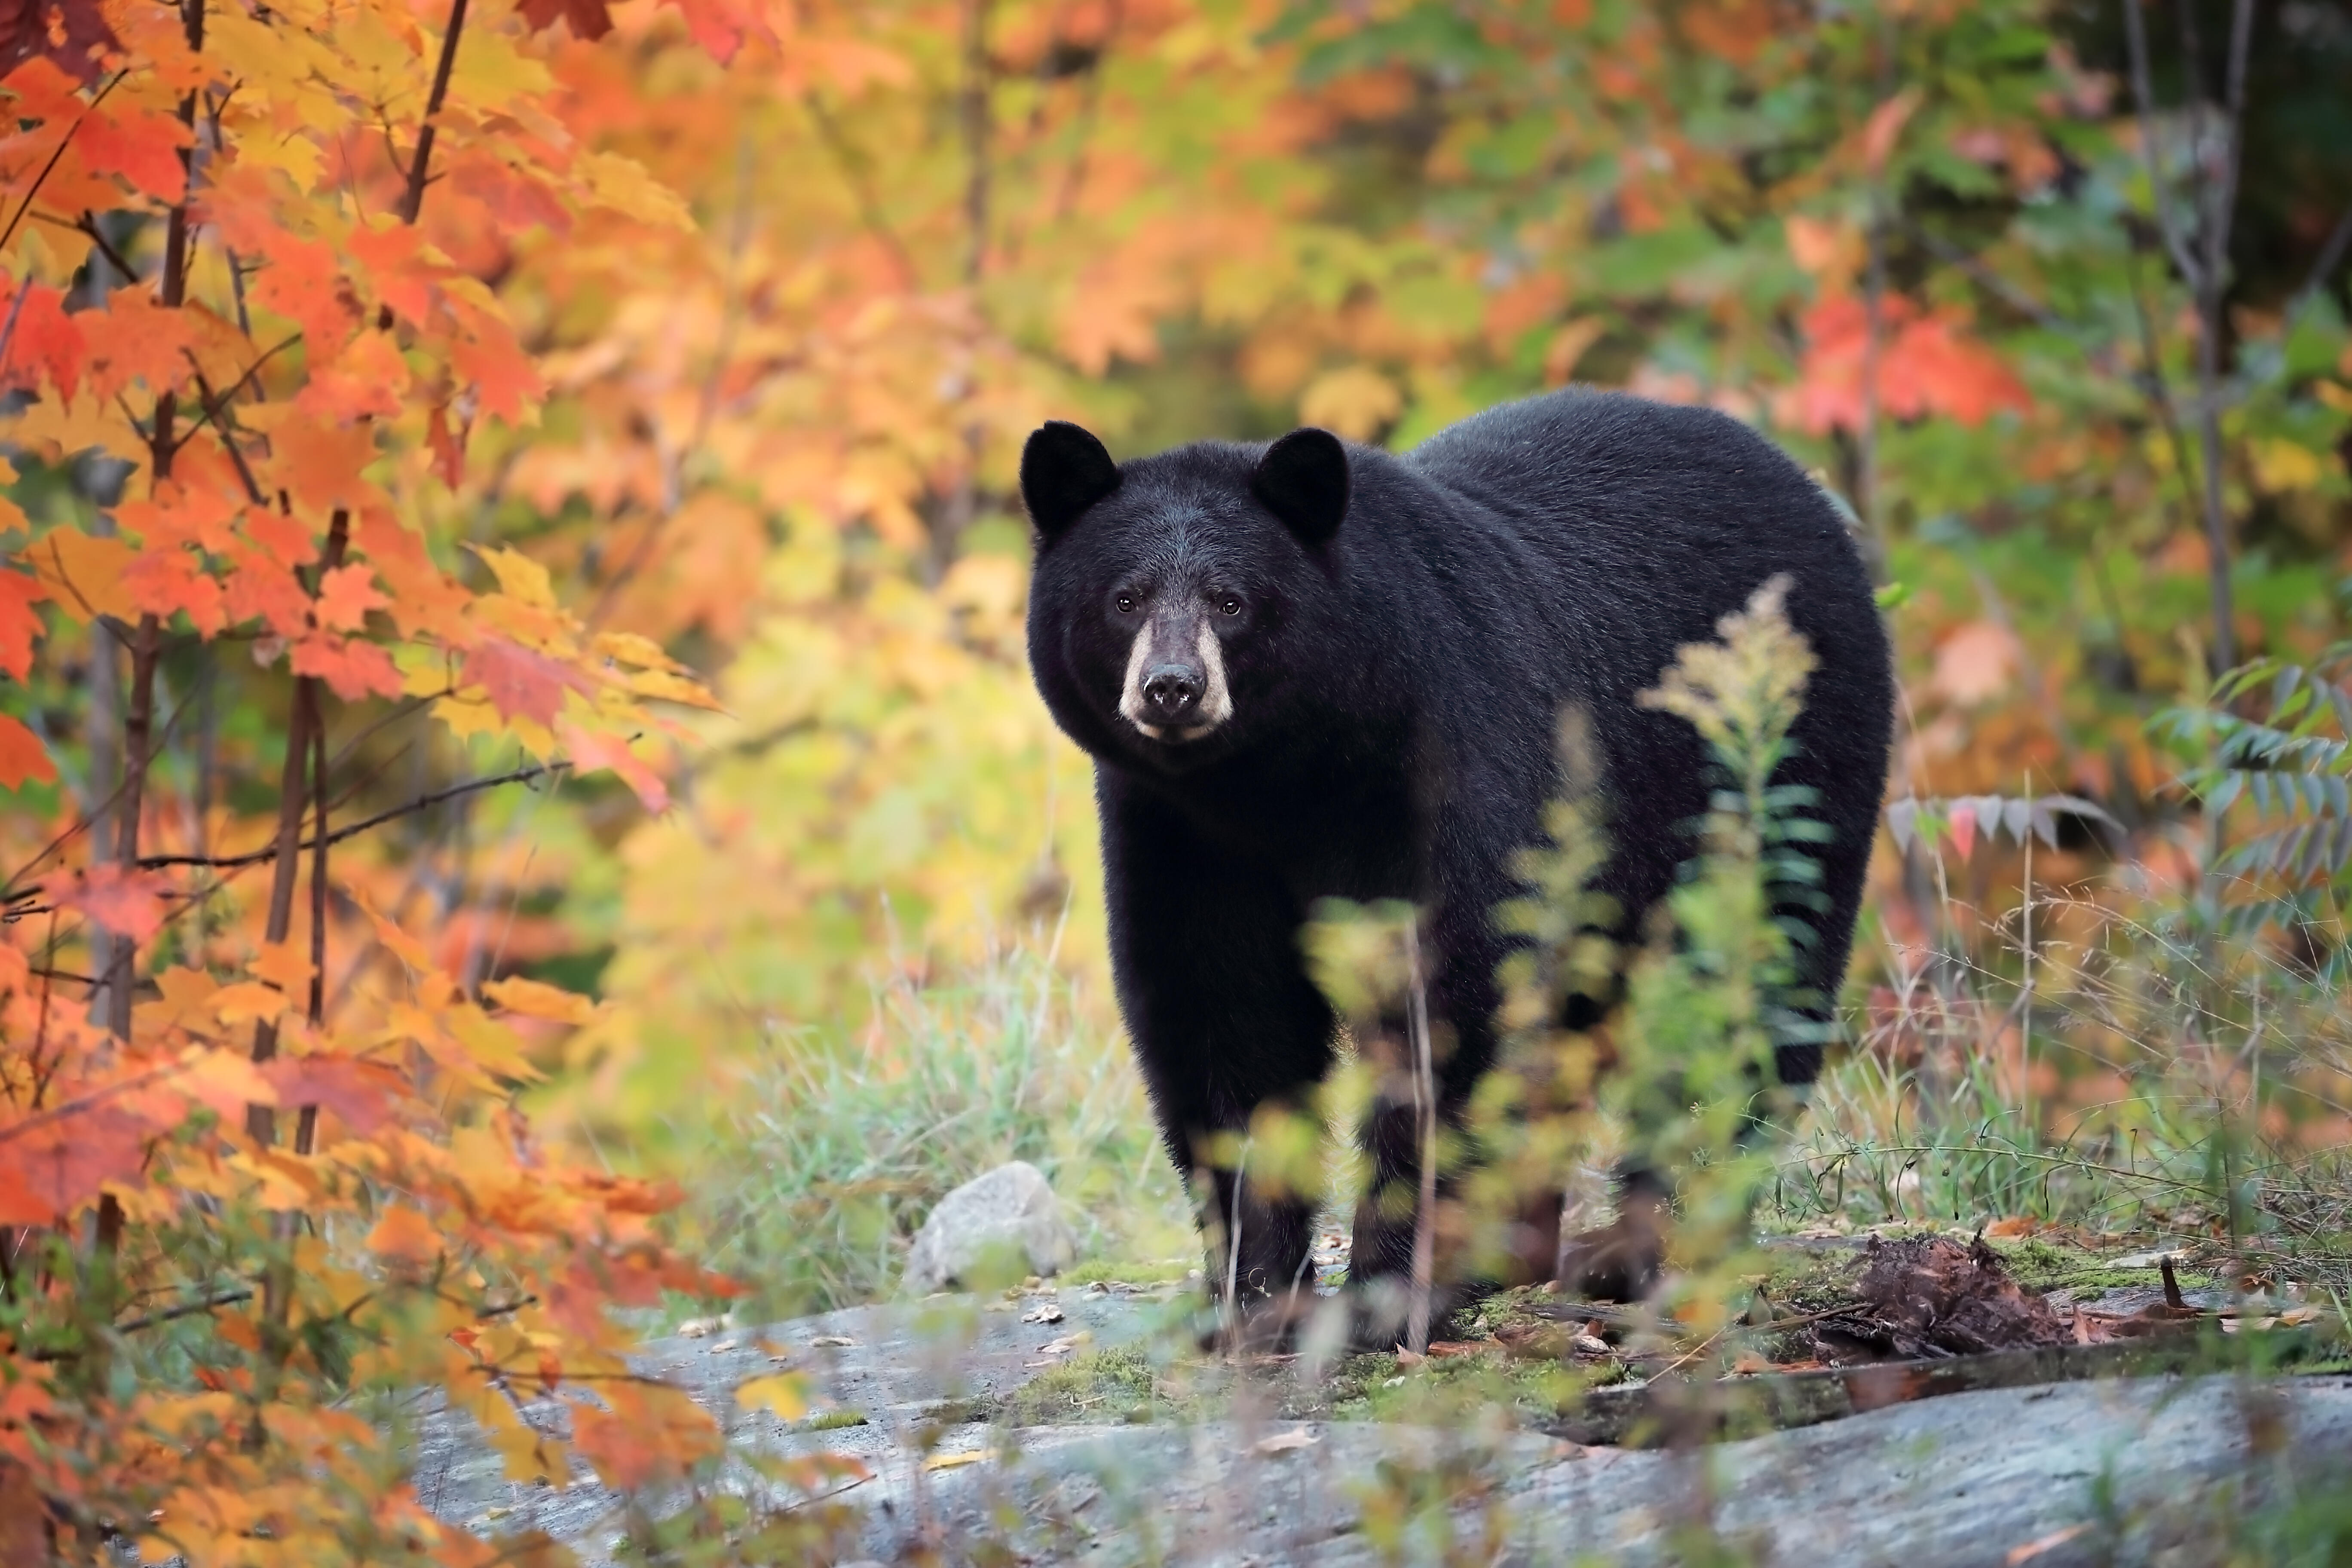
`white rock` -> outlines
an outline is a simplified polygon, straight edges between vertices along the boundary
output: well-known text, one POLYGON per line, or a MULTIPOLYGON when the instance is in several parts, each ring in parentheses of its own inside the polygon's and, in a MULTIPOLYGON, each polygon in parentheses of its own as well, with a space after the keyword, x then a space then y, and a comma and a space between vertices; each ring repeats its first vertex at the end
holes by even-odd
POLYGON ((903 1280, 905 1293, 918 1295, 940 1289, 977 1266, 989 1251, 1017 1247, 1030 1271, 1042 1277, 1055 1274, 1075 1260, 1076 1242, 1048 1182, 1033 1164, 1016 1161, 992 1170, 949 1194, 931 1212, 915 1239, 903 1280))

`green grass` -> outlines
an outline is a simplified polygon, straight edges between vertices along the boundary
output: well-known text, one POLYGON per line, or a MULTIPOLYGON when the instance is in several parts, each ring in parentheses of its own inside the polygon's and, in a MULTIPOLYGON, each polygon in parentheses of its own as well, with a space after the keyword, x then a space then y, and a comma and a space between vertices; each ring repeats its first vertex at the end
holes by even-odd
POLYGON ((1083 1027, 1065 980, 1039 955, 1014 949, 959 986, 894 985, 878 996, 871 1038, 854 1046, 794 1035, 778 1038, 772 1065, 755 1079, 709 1169, 735 1176, 702 1184, 688 1221, 706 1238, 709 1263, 753 1289, 744 1313, 771 1315, 819 1310, 887 1297, 896 1291, 909 1241, 932 1205, 955 1186, 1008 1160, 1029 1160, 1051 1180, 1094 1271, 1079 1279, 1181 1279, 1182 1268, 1150 1261, 1195 1246, 1183 1194, 1160 1145, 1124 1041, 1083 1027))

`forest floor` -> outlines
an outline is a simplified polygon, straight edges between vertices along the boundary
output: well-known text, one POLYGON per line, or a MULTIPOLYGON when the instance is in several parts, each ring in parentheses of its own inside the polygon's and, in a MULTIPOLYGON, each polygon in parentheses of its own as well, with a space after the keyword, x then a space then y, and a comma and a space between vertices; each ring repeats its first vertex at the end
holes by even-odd
MULTIPOLYGON (((831 1510, 843 1559, 899 1560, 929 1541, 966 1562, 992 1542, 1028 1563, 1437 1561, 1690 1561, 1710 1541, 1741 1562, 2059 1564, 2219 1561, 2315 1495, 2336 1495, 2352 1445, 2352 1370, 2289 1281, 2234 1281, 2200 1268, 2197 1253, 2098 1252, 2060 1235, 1983 1249, 1922 1235, 1906 1241, 1820 1237, 1778 1245, 1737 1354, 1661 1345, 1622 1313, 1529 1290, 1499 1298, 1429 1355, 1226 1358, 1197 1352, 1189 1285, 1106 1280, 863 1307, 749 1330, 712 1321, 646 1344, 636 1369, 684 1387, 727 1425, 734 1458, 715 1485, 772 1510, 831 1510), (776 1370, 803 1372, 816 1400, 793 1424, 735 1406, 737 1385, 776 1370), (777 1486, 759 1460, 824 1453, 853 1462, 814 1499, 777 1486)), ((519 1483, 467 1423, 436 1412, 419 1424, 418 1487, 436 1512, 489 1536, 543 1530, 591 1562, 625 1560, 633 1550, 612 1495, 583 1472, 566 1486, 519 1483)), ((563 1421, 552 1400, 530 1412, 535 1422, 563 1421)))

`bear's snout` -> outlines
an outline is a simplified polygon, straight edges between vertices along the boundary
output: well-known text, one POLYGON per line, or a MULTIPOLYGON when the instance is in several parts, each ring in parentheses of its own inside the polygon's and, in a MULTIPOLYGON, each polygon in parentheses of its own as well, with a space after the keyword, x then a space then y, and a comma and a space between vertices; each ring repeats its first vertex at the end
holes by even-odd
POLYGON ((1129 655, 1118 711, 1150 739, 1183 742, 1205 734, 1233 716, 1234 703, 1227 683, 1222 646, 1204 620, 1196 615, 1188 621, 1181 615, 1157 618, 1139 631, 1129 655))
POLYGON ((1160 664, 1147 672, 1142 687, 1146 706, 1157 723, 1171 725, 1188 722, 1198 708, 1205 683, 1201 670, 1190 664, 1160 664))

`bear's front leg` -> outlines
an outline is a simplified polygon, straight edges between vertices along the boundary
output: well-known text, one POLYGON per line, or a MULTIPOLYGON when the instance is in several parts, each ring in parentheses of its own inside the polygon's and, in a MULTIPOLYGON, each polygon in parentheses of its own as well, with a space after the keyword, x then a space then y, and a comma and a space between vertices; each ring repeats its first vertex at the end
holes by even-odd
MULTIPOLYGON (((1451 1313, 1503 1282, 1469 1279, 1461 1268, 1468 1239, 1468 1217, 1454 1200, 1454 1173, 1441 1169, 1437 1181, 1424 1184, 1422 1066, 1411 1026, 1410 997, 1358 1043, 1381 1077, 1361 1138, 1371 1178, 1356 1214, 1350 1259, 1351 1340, 1363 1349, 1385 1349, 1407 1339, 1415 1254, 1426 1192, 1436 1199, 1426 1213, 1432 1251, 1429 1330, 1434 1338, 1451 1313)), ((1444 904, 1424 923, 1422 946, 1431 963, 1423 1003, 1428 1023, 1428 1093, 1433 1100, 1436 1140, 1461 1148, 1464 1115, 1479 1079, 1495 1060, 1493 1016, 1497 999, 1493 973, 1504 949, 1483 919, 1455 913, 1486 907, 1459 900, 1444 904)))
POLYGON ((1332 1061, 1336 1019, 1305 969, 1296 900, 1265 860, 1213 843, 1148 787, 1098 776, 1113 968, 1122 1010, 1171 1161, 1202 1202, 1207 1280, 1229 1323, 1251 1342, 1277 1337, 1312 1291, 1307 1262, 1313 1194, 1277 1179, 1289 1173, 1250 1169, 1249 1131, 1262 1110, 1304 1114, 1332 1061))

